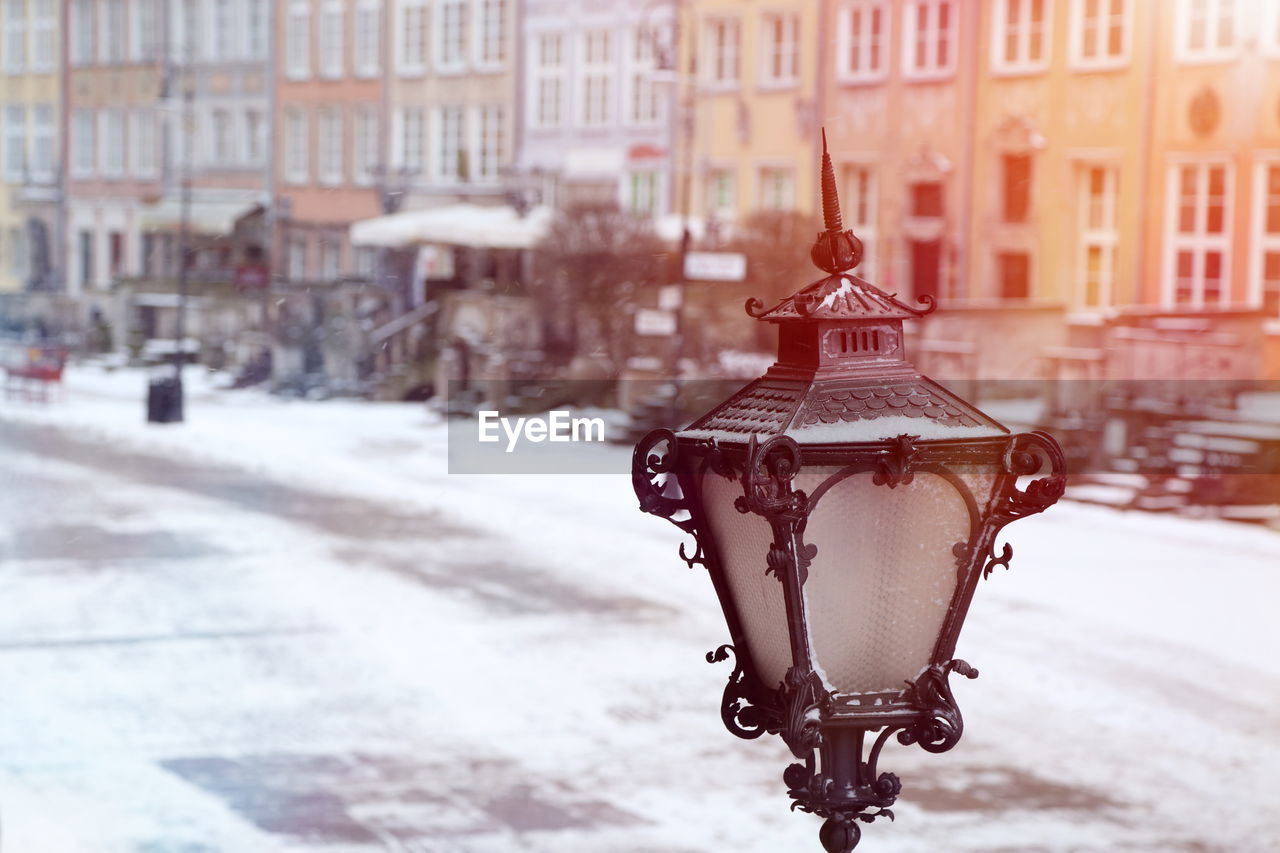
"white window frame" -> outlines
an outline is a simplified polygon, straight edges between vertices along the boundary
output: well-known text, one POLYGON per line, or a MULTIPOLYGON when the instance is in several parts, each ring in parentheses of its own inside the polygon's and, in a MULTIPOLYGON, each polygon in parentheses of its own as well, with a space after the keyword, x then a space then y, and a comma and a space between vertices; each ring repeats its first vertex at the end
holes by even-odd
POLYGON ((317 180, 319 184, 330 187, 342 185, 345 181, 345 114, 339 106, 322 107, 317 114, 317 138, 316 142, 317 160, 317 180))
POLYGON ((426 73, 430 27, 428 23, 430 11, 425 0, 398 0, 396 18, 397 26, 393 28, 395 43, 395 62, 397 73, 401 76, 422 76, 426 73), (416 41, 417 57, 408 48, 408 37, 414 28, 409 25, 410 16, 416 17, 418 37, 416 41))
POLYGON ((959 3, 955 0, 909 0, 903 10, 903 30, 901 44, 901 66, 903 78, 910 81, 925 81, 945 79, 954 76, 959 49, 959 3), (917 33, 923 29, 926 41, 926 59, 922 65, 915 61, 916 53, 917 33), (947 7, 947 27, 944 31, 940 26, 940 9, 947 7), (945 37, 946 48, 946 62, 939 62, 939 47, 945 37), (919 13, 922 6, 926 9, 925 20, 922 28, 919 13))
POLYGON ((436 176, 438 180, 448 183, 458 183, 469 177, 475 171, 471 168, 469 139, 468 132, 467 110, 464 106, 455 105, 436 108, 436 113, 433 155, 436 176), (456 172, 451 173, 446 171, 447 156, 455 146, 458 155, 466 155, 467 174, 461 175, 456 172), (449 140, 450 125, 455 117, 457 121, 457 134, 455 139, 449 140), (447 141, 454 144, 446 145, 447 141))
POLYGON ((873 283, 877 272, 877 256, 879 188, 879 174, 874 163, 863 160, 849 160, 841 163, 839 174, 841 185, 840 196, 846 212, 845 223, 864 244, 863 258, 855 271, 858 276, 873 283), (861 186, 865 179, 865 196, 861 186))
POLYGON ((1085 71, 1115 69, 1127 66, 1130 61, 1133 37, 1135 0, 1119 0, 1123 5, 1121 16, 1122 35, 1121 42, 1121 52, 1116 56, 1103 51, 1108 40, 1111 18, 1110 4, 1117 0, 1097 0, 1099 14, 1097 20, 1097 54, 1091 58, 1084 55, 1084 36, 1087 20, 1085 13, 1088 0, 1071 0, 1068 45, 1069 65, 1072 69, 1085 71))
POLYGON ((1177 8, 1175 16, 1175 42, 1174 57, 1177 62, 1189 64, 1217 63, 1231 60, 1240 53, 1242 42, 1242 27, 1244 23, 1242 12, 1243 0, 1177 0, 1177 8), (1193 8, 1199 2, 1205 3, 1207 8, 1206 21, 1205 46, 1201 48, 1192 48, 1191 43, 1191 16, 1193 8), (1233 39, 1229 45, 1221 46, 1217 44, 1222 4, 1231 3, 1234 11, 1231 16, 1233 39))
POLYGON ((1205 257, 1208 252, 1218 252, 1222 255, 1220 305, 1229 304, 1231 288, 1231 241, 1235 195, 1235 175, 1234 164, 1229 156, 1207 156, 1203 157, 1171 157, 1167 166, 1166 189, 1164 273, 1162 277, 1162 299, 1166 307, 1177 307, 1177 256, 1180 251, 1190 251, 1193 255, 1193 290, 1190 308, 1205 308, 1205 257), (1196 200, 1195 232, 1186 236, 1178 231, 1180 208, 1180 173, 1186 167, 1198 168, 1197 187, 1201 191, 1196 200), (1224 172, 1223 228, 1220 234, 1206 233, 1208 202, 1208 171, 1213 168, 1222 168, 1224 172))
POLYGON ((778 211, 792 211, 796 209, 797 171, 794 164, 779 162, 763 162, 756 165, 756 206, 757 210, 778 211), (785 173, 789 178, 789 198, 785 203, 777 205, 772 204, 766 197, 767 185, 765 172, 776 172, 785 173))
POLYGON ((1053 0, 996 0, 992 10, 991 60, 993 71, 999 74, 1025 74, 1042 72, 1048 68, 1053 47, 1052 36, 1053 0), (1030 13, 1038 2, 1041 6, 1042 13, 1040 25, 1040 56, 1034 58, 1030 55, 1033 29, 1030 13), (1008 44, 1009 14, 1017 9, 1020 27, 1016 35, 1015 56, 1010 57, 1006 52, 1008 44))
POLYGON ((379 165, 381 148, 379 116, 377 107, 362 104, 356 108, 352 118, 352 139, 353 143, 352 172, 353 183, 358 186, 371 186, 374 182, 379 165))
POLYGON ((798 11, 764 11, 761 15, 758 33, 757 86, 762 89, 771 90, 792 88, 798 85, 800 77, 800 41, 801 17, 798 11), (776 59, 778 68, 773 67, 776 59))
POLYGON ((721 221, 733 221, 737 216, 739 192, 738 194, 739 175, 736 164, 730 163, 711 164, 707 172, 706 193, 705 204, 709 217, 713 216, 721 221), (716 196, 716 187, 717 177, 722 174, 727 175, 729 179, 730 197, 727 205, 720 205, 716 196))
POLYGON ((1076 310, 1087 312, 1102 311, 1112 306, 1115 300, 1120 238, 1119 231, 1119 186, 1120 168, 1116 162, 1082 160, 1077 162, 1076 177, 1077 228, 1076 267, 1073 279, 1073 303, 1076 310), (1098 289, 1098 301, 1097 305, 1088 303, 1088 260, 1091 249, 1097 249, 1102 260, 1102 272, 1098 289), (1103 170, 1103 190, 1100 199, 1101 223, 1095 226, 1090 224, 1091 207, 1093 203, 1092 174, 1096 170, 1103 170))
POLYGON ((382 33, 382 0, 358 0, 354 10, 353 33, 353 72, 356 77, 367 79, 377 78, 381 73, 382 33))
POLYGON ((563 31, 546 31, 533 34, 529 51, 530 73, 529 102, 528 113, 531 127, 541 129, 565 126, 566 114, 567 72, 568 66, 566 50, 570 48, 570 34, 563 31), (555 83, 555 121, 548 121, 543 110, 543 83, 555 83), (544 47, 550 40, 554 40, 556 61, 554 65, 543 63, 544 47))
POLYGON ((158 130, 159 126, 157 113, 151 108, 141 108, 133 111, 130 116, 130 168, 133 175, 145 179, 158 177, 159 172, 158 130))
POLYGON ((71 112, 71 140, 70 153, 71 157, 70 172, 71 176, 78 179, 91 178, 96 174, 97 164, 97 120, 96 111, 92 109, 78 108, 71 112))
POLYGON ((101 0, 97 32, 97 43, 98 61, 103 64, 117 64, 125 61, 128 56, 128 9, 125 0, 101 0), (117 14, 113 16, 112 11, 117 9, 117 14))
POLYGON ((700 55, 706 59, 703 81, 704 88, 714 91, 732 91, 740 88, 742 72, 742 25, 740 16, 718 14, 709 16, 703 20, 703 49, 700 55), (726 36, 724 42, 720 45, 718 35, 723 32, 726 36), (732 34, 732 40, 728 39, 726 34, 732 34))
POLYGON ((415 177, 424 177, 428 174, 429 156, 429 118, 426 108, 419 106, 398 108, 393 117, 392 160, 396 167, 415 177), (416 151, 409 144, 412 139, 416 144, 416 151))
POLYGON ((130 20, 129 24, 130 34, 130 59, 136 62, 145 62, 156 58, 158 52, 159 34, 157 29, 159 20, 156 0, 130 0, 130 20))
POLYGON ((53 183, 57 176, 57 107, 53 104, 34 104, 30 110, 30 154, 29 161, 30 177, 33 182, 43 184, 53 183))
POLYGON ((31 0, 32 16, 30 20, 31 36, 30 69, 37 73, 47 73, 57 70, 61 50, 60 41, 61 35, 58 16, 58 4, 53 0, 31 0))
POLYGON ((625 123, 633 127, 656 127, 661 125, 664 117, 663 103, 660 95, 661 89, 654 79, 657 70, 656 55, 653 49, 654 41, 660 37, 661 29, 638 27, 629 30, 627 34, 626 64, 625 123))
POLYGON ((634 169, 627 171, 626 194, 626 209, 634 215, 649 218, 655 217, 662 211, 662 172, 657 166, 649 168, 634 169), (643 207, 639 206, 639 201, 648 201, 643 207))
POLYGON ((246 164, 252 166, 260 166, 265 162, 266 148, 269 124, 265 112, 252 106, 243 110, 242 119, 243 159, 246 164), (251 116, 256 116, 256 120, 251 120, 251 116))
POLYGON ((99 153, 100 175, 105 178, 112 179, 124 178, 127 170, 127 123, 124 111, 116 108, 109 108, 98 111, 99 129, 99 153), (113 144, 116 140, 118 132, 119 150, 114 150, 113 144))
POLYGON ((475 136, 468 159, 471 182, 479 184, 494 184, 498 182, 509 145, 508 138, 509 134, 506 112, 501 105, 491 104, 474 108, 470 124, 475 136))
POLYGON ((285 76, 291 80, 305 80, 310 78, 312 71, 311 44, 312 40, 311 23, 311 5, 309 0, 290 0, 286 13, 285 30, 285 76))
POLYGON ((28 60, 28 32, 25 0, 4 0, 3 17, 4 24, 3 29, 4 70, 10 74, 21 74, 26 71, 28 60))
MULTIPOLYGON (((1267 254, 1280 253, 1280 231, 1270 232, 1266 231, 1268 171, 1272 169, 1280 170, 1280 151, 1261 154, 1254 164, 1251 193, 1252 200, 1250 245, 1252 249, 1249 260, 1248 277, 1249 302, 1256 307, 1264 307, 1264 286, 1265 258, 1267 254)), ((1280 315, 1267 318, 1270 326, 1280 332, 1280 315)))
POLYGON ((464 72, 467 67, 467 55, 470 42, 469 35, 469 14, 471 6, 468 0, 436 0, 433 24, 434 69, 441 74, 455 74, 464 72), (447 22, 450 10, 456 11, 459 15, 456 28, 447 22), (446 40, 456 34, 456 39, 446 40))
POLYGON ((852 0, 841 5, 837 12, 836 57, 836 77, 840 83, 866 83, 883 81, 888 75, 890 48, 892 44, 892 19, 891 10, 885 0, 852 0), (875 36, 869 24, 873 16, 878 14, 880 23, 878 54, 879 63, 872 63, 871 58, 875 36), (856 18, 860 22, 857 46, 860 56, 867 60, 854 68, 853 57, 855 43, 853 27, 856 18))
POLYGON ((285 111, 283 134, 284 164, 283 174, 285 182, 294 185, 304 185, 310 182, 310 150, 311 146, 310 115, 306 110, 298 107, 291 107, 285 111))
POLYGON ((68 10, 70 21, 70 36, 69 40, 70 64, 74 66, 84 66, 93 64, 96 59, 96 46, 95 27, 96 5, 93 0, 72 0, 68 10))
POLYGON ((206 15, 208 20, 208 42, 205 55, 214 60, 225 60, 237 58, 240 43, 237 37, 240 10, 235 0, 208 0, 209 4, 206 15))
POLYGON ((470 28, 474 41, 472 48, 475 70, 487 72, 502 71, 506 66, 510 51, 510 36, 508 24, 509 5, 516 0, 475 0, 472 11, 472 18, 474 25, 470 28), (496 8, 497 36, 494 40, 490 27, 494 22, 491 12, 496 8), (490 55, 489 50, 496 45, 499 54, 496 58, 490 55))
POLYGON ((207 144, 207 163, 216 168, 226 168, 238 161, 237 144, 236 120, 233 111, 225 106, 210 108, 208 125, 207 144))
POLYGON ((245 0, 246 8, 242 30, 243 36, 242 48, 244 57, 250 60, 258 60, 266 58, 270 53, 270 20, 268 14, 270 4, 257 0, 245 0))
POLYGON ((580 32, 578 41, 581 90, 576 113, 578 127, 586 128, 606 128, 614 121, 616 110, 617 34, 614 30, 606 28, 594 28, 580 32), (591 39, 596 36, 603 36, 606 49, 603 59, 591 60, 591 39), (602 97, 600 101, 601 113, 597 116, 592 109, 592 95, 595 90, 591 83, 597 83, 602 97))
POLYGON ((319 61, 318 76, 324 79, 339 79, 345 76, 346 59, 345 50, 346 9, 343 0, 325 0, 320 8, 317 30, 319 61))
POLYGON ((12 184, 22 184, 27 177, 28 165, 27 141, 28 137, 28 124, 27 111, 24 104, 8 104, 3 111, 3 174, 6 181, 12 184))

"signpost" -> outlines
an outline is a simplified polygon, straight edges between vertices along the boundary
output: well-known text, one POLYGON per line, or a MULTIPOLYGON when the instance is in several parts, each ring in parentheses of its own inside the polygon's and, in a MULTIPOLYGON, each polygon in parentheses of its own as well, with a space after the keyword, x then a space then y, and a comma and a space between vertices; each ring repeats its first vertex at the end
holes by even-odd
POLYGON ((684 269, 685 280, 718 281, 740 282, 744 280, 746 275, 746 258, 744 254, 732 252, 689 252, 685 254, 684 269))

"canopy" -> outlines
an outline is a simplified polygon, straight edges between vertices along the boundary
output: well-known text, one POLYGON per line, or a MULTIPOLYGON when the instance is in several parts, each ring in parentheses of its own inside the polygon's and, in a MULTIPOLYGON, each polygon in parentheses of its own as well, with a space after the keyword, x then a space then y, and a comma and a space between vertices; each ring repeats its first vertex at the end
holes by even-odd
MULTIPOLYGON (((229 235, 239 219, 260 206, 256 202, 191 199, 188 220, 191 232, 212 235, 229 235)), ((140 212, 140 226, 143 231, 160 230, 171 230, 179 228, 182 220, 182 201, 176 198, 166 198, 154 204, 144 206, 140 212)))
POLYGON ((399 248, 428 243, 502 249, 525 249, 534 247, 547 234, 552 218, 552 209, 538 206, 521 216, 510 206, 485 206, 462 203, 420 210, 407 211, 352 223, 349 233, 352 244, 359 246, 378 246, 399 248))

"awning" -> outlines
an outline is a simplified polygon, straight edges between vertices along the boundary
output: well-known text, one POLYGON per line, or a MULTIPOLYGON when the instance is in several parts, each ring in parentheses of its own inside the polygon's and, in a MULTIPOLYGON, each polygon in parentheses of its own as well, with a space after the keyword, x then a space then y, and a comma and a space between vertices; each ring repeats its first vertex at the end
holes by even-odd
POLYGON ((357 222, 350 226, 349 235, 353 245, 401 248, 430 243, 485 248, 518 249, 532 248, 544 238, 552 221, 552 210, 546 207, 538 207, 521 216, 510 206, 484 206, 472 204, 454 204, 422 210, 407 211, 357 222))
MULTIPOLYGON (((237 221, 258 207, 256 203, 241 201, 212 201, 193 199, 190 205, 188 218, 190 230, 194 233, 213 235, 230 235, 237 221)), ((178 230, 182 220, 182 203, 180 199, 166 198, 154 204, 143 207, 140 211, 139 221, 141 230, 178 230)))

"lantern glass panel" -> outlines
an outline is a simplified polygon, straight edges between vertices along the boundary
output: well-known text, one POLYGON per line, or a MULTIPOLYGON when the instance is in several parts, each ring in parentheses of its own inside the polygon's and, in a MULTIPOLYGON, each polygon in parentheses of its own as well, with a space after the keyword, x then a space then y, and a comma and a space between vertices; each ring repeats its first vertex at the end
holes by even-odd
POLYGON ((766 560, 773 537, 769 523, 760 515, 739 513, 733 502, 744 493, 740 482, 709 473, 702 479, 702 500, 732 600, 740 620, 751 657, 763 686, 774 689, 782 684, 783 678, 792 661, 783 588, 778 579, 766 573, 766 560))

